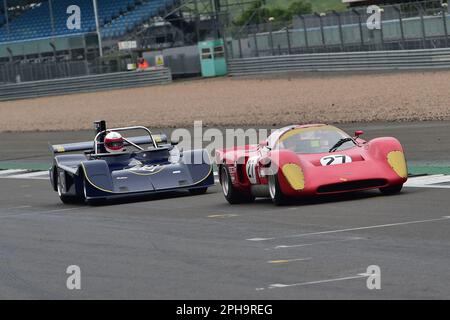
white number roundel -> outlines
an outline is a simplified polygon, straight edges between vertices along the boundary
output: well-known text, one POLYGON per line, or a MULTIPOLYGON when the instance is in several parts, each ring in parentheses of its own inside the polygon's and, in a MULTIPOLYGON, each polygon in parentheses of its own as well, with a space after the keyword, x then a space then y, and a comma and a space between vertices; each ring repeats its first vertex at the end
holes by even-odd
POLYGON ((256 174, 256 170, 258 159, 258 157, 256 156, 248 159, 246 166, 246 172, 249 180, 251 184, 255 184, 257 183, 256 174))
POLYGON ((348 163, 351 163, 352 161, 351 157, 344 155, 327 155, 329 156, 322 157, 320 160, 321 165, 323 166, 336 165, 348 163))

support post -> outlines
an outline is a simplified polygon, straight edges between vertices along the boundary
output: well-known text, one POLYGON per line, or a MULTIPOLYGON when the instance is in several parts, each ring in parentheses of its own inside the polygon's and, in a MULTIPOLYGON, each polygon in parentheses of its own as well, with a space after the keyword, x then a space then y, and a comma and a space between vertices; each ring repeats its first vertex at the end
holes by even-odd
POLYGON ((321 34, 322 44, 325 48, 325 39, 323 23, 322 18, 322 14, 320 14, 316 12, 313 14, 316 15, 319 19, 321 34))
POLYGON ((5 0, 3 1, 4 7, 4 11, 6 27, 8 36, 9 39, 10 34, 9 17, 8 13, 8 9, 7 0, 5 0))
POLYGON ((443 11, 442 9, 443 24, 445 37, 446 47, 450 46, 449 45, 449 41, 447 25, 447 19, 448 5, 447 3, 443 3, 442 5, 443 11))
POLYGON ((426 34, 425 30, 424 17, 422 7, 418 5, 414 6, 417 8, 420 14, 421 27, 422 35, 422 44, 424 50, 426 47, 426 34))
POLYGON ((291 53, 291 47, 290 38, 289 25, 286 25, 286 36, 287 40, 288 52, 289 56, 291 53))
POLYGON ((395 5, 394 8, 397 12, 398 14, 400 30, 402 43, 403 47, 402 49, 405 49, 405 37, 404 32, 403 21, 402 17, 401 10, 400 6, 395 5))
POLYGON ((339 33, 340 41, 341 51, 344 51, 344 45, 343 32, 342 28, 341 17, 339 13, 337 11, 333 10, 332 12, 337 16, 339 29, 339 33))
POLYGON ((102 38, 101 35, 100 28, 98 15, 98 11, 97 0, 93 0, 94 13, 95 17, 96 30, 98 38, 99 54, 100 57, 104 57, 103 56, 102 38))
POLYGON ((301 15, 299 15, 299 17, 302 21, 303 23, 304 37, 305 43, 305 47, 308 51, 309 47, 308 38, 306 22, 305 17, 301 15))
POLYGON ((273 57, 275 54, 274 50, 273 33, 273 23, 272 19, 269 18, 269 40, 271 49, 271 53, 273 57))
POLYGON ((351 10, 358 16, 359 26, 360 39, 361 49, 363 49, 364 45, 364 37, 362 25, 362 21, 361 14, 355 9, 351 10))

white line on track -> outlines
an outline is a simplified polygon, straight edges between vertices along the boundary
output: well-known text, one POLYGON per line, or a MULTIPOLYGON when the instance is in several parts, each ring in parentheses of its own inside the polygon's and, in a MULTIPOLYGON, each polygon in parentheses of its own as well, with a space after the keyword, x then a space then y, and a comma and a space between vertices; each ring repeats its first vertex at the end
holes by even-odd
POLYGON ((76 208, 70 208, 58 209, 42 211, 32 211, 16 213, 0 212, 0 218, 4 218, 18 216, 26 215, 43 214, 49 214, 53 213, 70 211, 87 209, 87 207, 78 207, 76 208))
POLYGON ((27 170, 21 169, 9 169, 7 170, 0 170, 0 176, 4 176, 12 174, 17 174, 23 172, 23 173, 27 172, 27 170))
POLYGON ((449 220, 450 216, 442 216, 444 217, 434 219, 420 220, 403 222, 387 224, 360 227, 341 229, 316 232, 300 234, 281 236, 282 237, 260 238, 251 238, 245 240, 252 241, 265 241, 278 239, 289 238, 293 238, 311 236, 337 233, 354 231, 381 228, 391 227, 404 225, 426 223, 440 221, 449 220))
MULTIPOLYGON (((349 280, 364 278, 368 277, 370 275, 366 274, 357 274, 359 275, 346 277, 320 280, 307 282, 298 283, 290 284, 272 284, 268 286, 268 289, 283 288, 312 285, 317 284, 335 282, 349 280)), ((261 287, 256 290, 261 290, 261 287)))
POLYGON ((11 210, 18 209, 31 208, 31 206, 29 205, 24 205, 20 206, 6 208, 3 208, 3 210, 11 210))
POLYGON ((446 183, 450 182, 450 176, 448 175, 439 174, 435 175, 424 176, 409 178, 407 182, 403 185, 406 187, 432 188, 450 188, 450 185, 439 185, 439 183, 446 183))
POLYGON ((206 216, 209 218, 228 218, 240 216, 237 214, 215 214, 217 215, 212 215, 206 216))
POLYGON ((9 178, 18 179, 49 179, 49 175, 48 171, 39 171, 35 172, 31 172, 22 174, 11 175, 7 177, 9 178))
POLYGON ((306 261, 312 260, 312 258, 310 257, 306 258, 302 258, 292 259, 287 259, 273 260, 267 261, 267 263, 272 264, 283 264, 291 262, 306 261))
POLYGON ((24 169, 10 169, 6 170, 0 170, 0 178, 10 179, 31 179, 48 180, 49 176, 48 171, 32 171, 24 169))
POLYGON ((297 244, 293 245, 278 245, 274 247, 268 248, 265 250, 278 249, 295 248, 311 246, 316 245, 326 244, 339 242, 343 242, 359 240, 363 240, 365 238, 359 237, 350 237, 346 239, 331 240, 314 242, 310 243, 297 244))

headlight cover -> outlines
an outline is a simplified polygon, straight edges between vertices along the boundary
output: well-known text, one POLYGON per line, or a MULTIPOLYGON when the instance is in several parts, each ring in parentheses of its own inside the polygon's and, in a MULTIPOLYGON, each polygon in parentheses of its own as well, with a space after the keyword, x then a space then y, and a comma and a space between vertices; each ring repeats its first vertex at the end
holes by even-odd
POLYGON ((396 174, 403 178, 407 178, 408 173, 406 161, 403 152, 399 151, 392 151, 387 154, 387 160, 389 164, 396 174))
POLYGON ((295 191, 303 190, 305 186, 304 175, 302 170, 301 167, 296 164, 290 163, 288 164, 283 165, 282 170, 283 175, 285 176, 288 182, 295 191))

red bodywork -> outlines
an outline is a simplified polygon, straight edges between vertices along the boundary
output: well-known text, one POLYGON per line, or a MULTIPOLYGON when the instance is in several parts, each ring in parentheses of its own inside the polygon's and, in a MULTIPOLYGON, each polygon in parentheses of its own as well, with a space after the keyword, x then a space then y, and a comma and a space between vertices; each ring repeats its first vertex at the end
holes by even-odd
MULTIPOLYGON (((283 194, 287 196, 296 197, 338 193, 372 189, 401 185, 406 182, 408 177, 397 174, 387 160, 388 153, 395 151, 403 152, 403 148, 397 139, 390 137, 383 137, 371 140, 367 142, 358 138, 354 140, 359 144, 351 148, 330 153, 306 154, 298 154, 286 149, 271 150, 265 146, 268 144, 264 142, 259 145, 249 145, 220 150, 216 150, 216 162, 219 168, 224 165, 228 167, 233 185, 233 187, 245 193, 254 193, 255 186, 267 186, 268 181, 267 175, 274 167, 281 168, 286 164, 296 164, 301 168, 304 178, 304 187, 300 190, 295 190, 288 181, 281 170, 277 170, 278 180, 283 194), (352 162, 334 165, 322 165, 320 160, 329 155, 339 155, 351 157, 352 162), (254 164, 254 177, 249 177, 249 158, 254 164), (270 162, 271 170, 266 166, 270 162)), ((305 125, 288 127, 281 129, 287 131, 298 128, 306 128, 325 125, 305 125)), ((281 136, 284 132, 278 132, 277 136, 281 136)))

